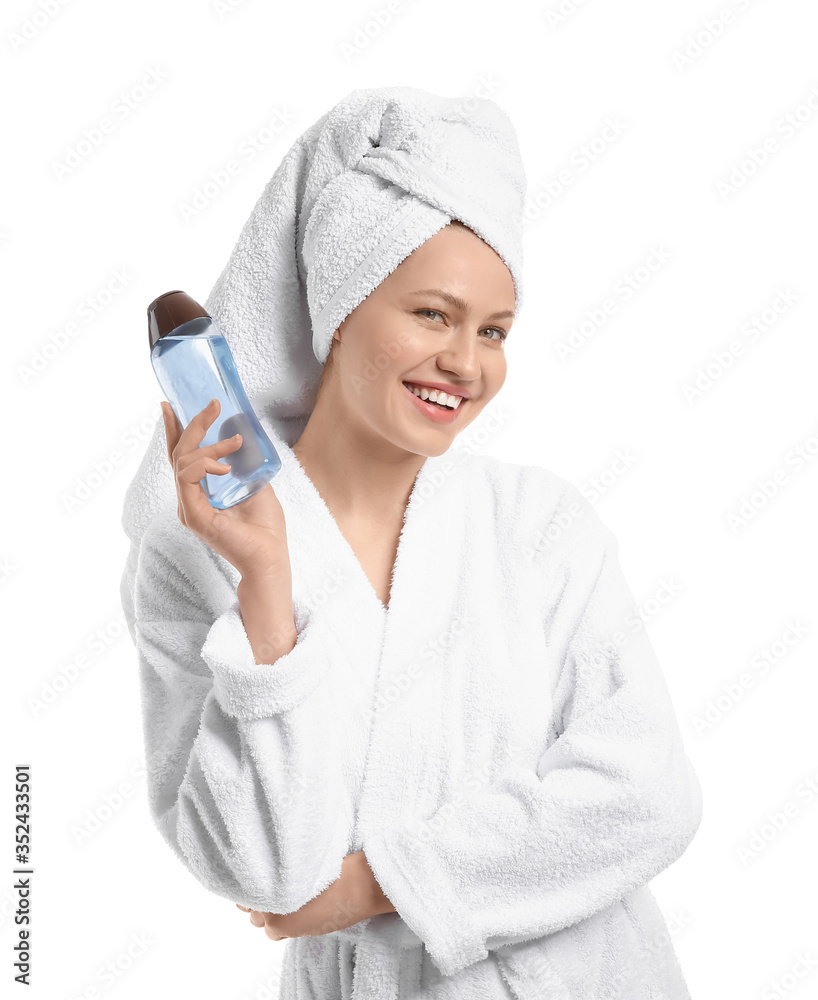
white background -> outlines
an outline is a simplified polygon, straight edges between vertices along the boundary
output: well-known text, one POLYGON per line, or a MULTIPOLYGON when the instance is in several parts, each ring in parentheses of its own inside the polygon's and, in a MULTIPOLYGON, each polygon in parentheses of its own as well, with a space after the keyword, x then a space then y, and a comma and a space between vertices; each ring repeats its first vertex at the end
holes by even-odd
POLYGON ((229 902, 204 891, 165 847, 147 814, 136 656, 118 602, 127 542, 120 525, 122 498, 151 434, 162 397, 148 358, 145 306, 162 291, 181 287, 203 302, 226 261, 245 219, 283 154, 303 131, 353 88, 407 83, 450 96, 498 101, 517 128, 529 181, 529 218, 525 231, 526 302, 508 340, 508 382, 489 410, 506 414, 479 438, 481 449, 511 461, 544 465, 583 487, 602 477, 595 508, 619 538, 622 562, 668 680, 686 745, 704 787, 705 820, 686 854, 652 883, 694 998, 814 997, 818 971, 798 958, 818 955, 815 897, 818 800, 805 781, 818 778, 815 732, 816 528, 818 486, 816 177, 818 173, 818 16, 812 0, 662 3, 638 0, 468 5, 434 0, 308 4, 165 2, 42 1, 3 6, 1 263, 3 279, 5 483, 1 560, 5 676, 0 937, 3 993, 12 997, 14 764, 31 764, 33 784, 33 997, 155 997, 254 1000, 275 994, 282 943, 272 942, 229 902), (181 212, 249 139, 261 137, 258 153, 189 220, 181 212), (60 177, 57 166, 105 116, 116 126, 60 177), (558 348, 608 297, 617 307, 603 324, 585 326, 578 348, 565 360, 558 348), (711 384, 689 400, 684 390, 710 365, 711 384), (757 491, 778 469, 787 475, 771 497, 757 491), (673 581, 674 597, 651 604, 663 581, 673 581), (120 970, 112 986, 97 977, 109 961, 120 970), (122 119, 111 113, 125 93, 134 105, 122 119), (293 118, 279 132, 264 132, 282 111, 293 118), (616 139, 601 139, 608 118, 621 122, 616 139), (776 144, 760 166, 748 153, 776 144), (567 169, 573 181, 558 192, 553 182, 567 169), (152 91, 139 88, 154 70, 161 78, 152 91), (753 515, 731 524, 746 499, 753 515), (621 294, 630 275, 637 291, 621 294))

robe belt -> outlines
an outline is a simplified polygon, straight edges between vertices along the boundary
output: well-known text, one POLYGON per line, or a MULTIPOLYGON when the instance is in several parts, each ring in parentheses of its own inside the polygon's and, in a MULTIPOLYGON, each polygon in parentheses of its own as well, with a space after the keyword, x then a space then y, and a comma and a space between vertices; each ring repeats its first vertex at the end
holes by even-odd
POLYGON ((407 997, 416 995, 420 984, 423 955, 421 945, 404 948, 398 947, 383 940, 362 938, 355 946, 355 967, 352 991, 352 1000, 368 1000, 373 997, 383 1000, 403 1000, 407 997))
POLYGON ((352 991, 352 1000, 367 1000, 371 997, 376 997, 380 1000, 401 1000, 419 986, 423 956, 422 940, 394 913, 376 915, 337 934, 355 946, 355 967, 352 991))

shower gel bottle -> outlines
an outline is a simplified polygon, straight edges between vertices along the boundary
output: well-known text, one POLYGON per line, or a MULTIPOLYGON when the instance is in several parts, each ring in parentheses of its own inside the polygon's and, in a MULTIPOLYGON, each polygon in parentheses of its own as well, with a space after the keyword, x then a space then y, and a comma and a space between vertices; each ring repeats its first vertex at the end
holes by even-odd
POLYGON ((218 460, 231 467, 231 471, 222 475, 206 474, 201 483, 210 505, 218 509, 226 509, 252 496, 266 485, 281 469, 280 458, 249 402, 227 342, 213 319, 199 304, 183 291, 175 290, 162 294, 147 307, 151 362, 160 386, 183 428, 215 397, 220 401, 220 414, 208 429, 199 447, 211 445, 240 433, 242 437, 241 447, 218 460))

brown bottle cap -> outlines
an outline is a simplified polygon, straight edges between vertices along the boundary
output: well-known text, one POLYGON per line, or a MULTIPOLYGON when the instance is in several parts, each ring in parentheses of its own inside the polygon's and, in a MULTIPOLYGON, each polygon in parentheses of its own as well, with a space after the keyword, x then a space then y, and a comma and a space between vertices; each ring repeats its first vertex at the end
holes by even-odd
POLYGON ((179 290, 173 290, 158 296, 148 307, 147 311, 148 317, 150 350, 152 350, 157 341, 184 323, 192 319, 209 316, 202 306, 186 293, 179 290))

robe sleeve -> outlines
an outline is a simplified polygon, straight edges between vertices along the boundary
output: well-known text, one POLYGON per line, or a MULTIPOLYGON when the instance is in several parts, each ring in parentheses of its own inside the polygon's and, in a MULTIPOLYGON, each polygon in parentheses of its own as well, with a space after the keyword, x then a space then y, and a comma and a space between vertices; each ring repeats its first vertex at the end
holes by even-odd
POLYGON ((553 713, 555 738, 533 767, 516 761, 499 769, 493 782, 441 805, 423 826, 423 838, 407 827, 370 832, 363 847, 377 880, 403 920, 423 942, 440 973, 449 976, 488 956, 488 951, 551 934, 609 906, 671 865, 686 849, 701 822, 701 785, 685 752, 668 690, 644 627, 621 642, 627 614, 636 607, 619 562, 617 540, 578 492, 586 517, 567 533, 574 543, 561 548, 563 559, 544 612, 544 628, 558 668, 553 713))
POLYGON ((134 635, 138 657, 149 806, 152 820, 179 860, 206 889, 243 906, 266 912, 292 913, 339 878, 347 846, 348 814, 333 736, 334 726, 328 677, 339 651, 319 615, 301 622, 295 647, 272 664, 257 664, 242 621, 235 587, 223 567, 229 565, 192 534, 180 540, 179 531, 152 532, 149 527, 140 549, 134 593, 134 635))

